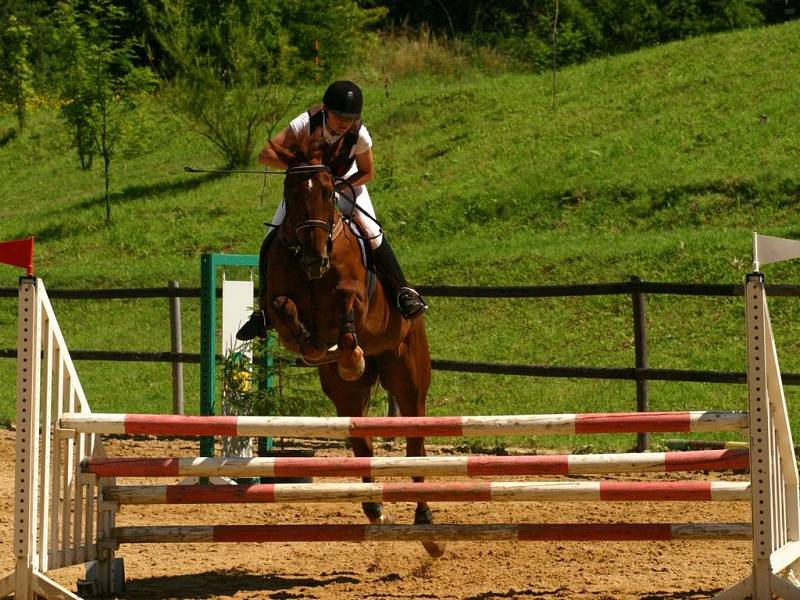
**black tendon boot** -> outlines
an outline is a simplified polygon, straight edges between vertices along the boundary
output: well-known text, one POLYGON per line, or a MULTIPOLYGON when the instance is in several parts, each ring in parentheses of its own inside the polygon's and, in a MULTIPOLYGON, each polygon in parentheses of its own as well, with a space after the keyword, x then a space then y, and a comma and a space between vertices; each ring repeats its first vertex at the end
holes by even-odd
POLYGON ((251 315, 247 322, 236 332, 236 339, 242 341, 249 341, 256 337, 265 338, 269 327, 269 320, 264 310, 255 310, 251 315))
MULTIPOLYGON (((236 334, 236 339, 242 341, 249 341, 256 337, 265 338, 270 327, 269 318, 264 310, 255 310, 251 315, 247 322, 240 328, 236 334)), ((272 228, 263 242, 260 250, 259 265, 259 290, 261 290, 261 286, 266 286, 267 276, 267 256, 269 248, 272 242, 277 235, 278 228, 272 228)))
POLYGON ((378 276, 383 284, 387 289, 387 297, 396 297, 396 304, 402 316, 408 320, 412 320, 426 312, 428 307, 423 297, 415 290, 408 286, 396 257, 389 243, 384 236, 382 243, 374 252, 378 276))

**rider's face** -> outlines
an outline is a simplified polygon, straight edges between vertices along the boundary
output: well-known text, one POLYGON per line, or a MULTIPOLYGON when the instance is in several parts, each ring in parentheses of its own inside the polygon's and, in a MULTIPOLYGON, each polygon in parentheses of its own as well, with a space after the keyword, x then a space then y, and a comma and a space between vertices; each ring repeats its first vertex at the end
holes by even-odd
POLYGON ((349 129, 354 120, 346 118, 331 110, 326 110, 327 126, 330 131, 336 135, 340 135, 345 133, 349 129))

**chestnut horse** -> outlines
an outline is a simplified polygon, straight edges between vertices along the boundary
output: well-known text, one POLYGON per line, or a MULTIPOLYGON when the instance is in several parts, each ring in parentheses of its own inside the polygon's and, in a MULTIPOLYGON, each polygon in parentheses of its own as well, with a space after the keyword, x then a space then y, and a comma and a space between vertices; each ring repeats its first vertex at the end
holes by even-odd
MULTIPOLYGON (((260 308, 265 310, 283 345, 310 364, 316 364, 323 392, 333 401, 338 416, 357 417, 366 415, 373 386, 378 382, 395 398, 402 416, 424 416, 431 371, 428 342, 423 317, 410 322, 403 318, 378 281, 368 294, 367 275, 357 237, 336 207, 333 177, 329 168, 320 164, 319 152, 308 159, 281 150, 279 154, 289 166, 284 183, 286 216, 278 231, 275 242, 261 248, 267 259, 266 283, 261 285, 260 308)), ((391 522, 380 503, 362 503, 364 513, 372 524, 391 522)), ((358 457, 373 457, 372 441, 368 438, 350 438, 354 454, 358 457)), ((424 438, 407 438, 406 456, 425 456, 424 438)), ((432 514, 426 502, 418 502, 415 514, 414 524, 432 523, 432 514)), ((443 545, 434 542, 424 542, 425 549, 433 556, 442 555, 443 545)), ((414 477, 414 481, 422 482, 424 477, 414 477)), ((372 477, 365 477, 364 482, 373 482, 372 477)))

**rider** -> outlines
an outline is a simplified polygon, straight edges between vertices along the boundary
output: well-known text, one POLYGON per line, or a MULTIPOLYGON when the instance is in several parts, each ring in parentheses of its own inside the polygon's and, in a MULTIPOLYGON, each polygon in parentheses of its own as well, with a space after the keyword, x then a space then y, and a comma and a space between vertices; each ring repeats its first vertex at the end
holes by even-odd
MULTIPOLYGON (((322 163, 330 167, 333 175, 345 178, 350 185, 341 181, 336 184, 336 202, 343 213, 353 215, 362 232, 366 234, 374 254, 377 273, 389 295, 395 297, 398 309, 404 318, 411 320, 424 313, 429 308, 422 296, 408 285, 389 242, 384 237, 375 217, 375 213, 365 184, 374 177, 372 141, 366 126, 361 122, 362 92, 355 83, 348 81, 335 81, 327 88, 321 105, 314 106, 294 119, 287 127, 266 144, 259 154, 259 162, 269 167, 284 170, 289 166, 278 157, 274 147, 288 148, 311 136, 322 136, 322 163), (351 186, 355 193, 355 203, 361 210, 353 211, 351 186)), ((264 310, 256 310, 238 332, 236 337, 241 340, 250 340, 257 336, 265 337, 269 322, 264 310)), ((269 234, 262 250, 260 273, 261 285, 266 285, 266 249, 277 234, 276 226, 269 234)), ((278 207, 271 223, 279 227, 285 217, 285 206, 283 200, 278 207)))

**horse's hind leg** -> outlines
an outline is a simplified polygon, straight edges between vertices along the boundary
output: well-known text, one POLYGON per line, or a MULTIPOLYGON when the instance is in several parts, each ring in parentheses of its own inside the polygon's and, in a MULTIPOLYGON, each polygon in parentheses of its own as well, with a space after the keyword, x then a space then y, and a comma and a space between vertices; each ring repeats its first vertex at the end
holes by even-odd
MULTIPOLYGON (((425 406, 430 379, 430 360, 427 339, 422 321, 414 322, 405 342, 406 350, 403 354, 386 353, 379 357, 379 368, 381 384, 395 397, 401 416, 423 416, 427 413, 425 406)), ((433 514, 427 502, 418 502, 415 511, 414 524, 429 524, 433 522, 433 514)), ((406 453, 407 457, 426 456, 424 438, 407 438, 406 453)), ((444 542, 426 541, 422 544, 431 557, 440 557, 444 552, 444 542)), ((413 482, 423 482, 425 477, 413 477, 413 482)))
MULTIPOLYGON (((419 524, 423 525, 433 523, 433 514, 427 502, 418 502, 415 511, 414 522, 415 526, 419 524)), ((424 438, 407 438, 407 456, 425 456, 424 438)), ((442 542, 428 541, 422 543, 429 555, 435 558, 442 556, 444 552, 445 546, 442 542)), ((423 482, 425 477, 412 477, 413 482, 423 482)))
MULTIPOLYGON (((338 416, 357 417, 366 415, 368 408, 372 387, 377 380, 377 372, 373 364, 368 362, 363 376, 358 380, 353 382, 342 379, 339 375, 336 364, 329 364, 321 365, 318 369, 323 391, 334 403, 338 416)), ((378 502, 367 502, 362 504, 362 509, 371 524, 382 524, 392 522, 383 509, 383 504, 378 502)), ((359 457, 370 457, 374 455, 371 438, 349 438, 354 456, 359 457)), ((374 483, 374 477, 362 477, 365 483, 374 483)))

